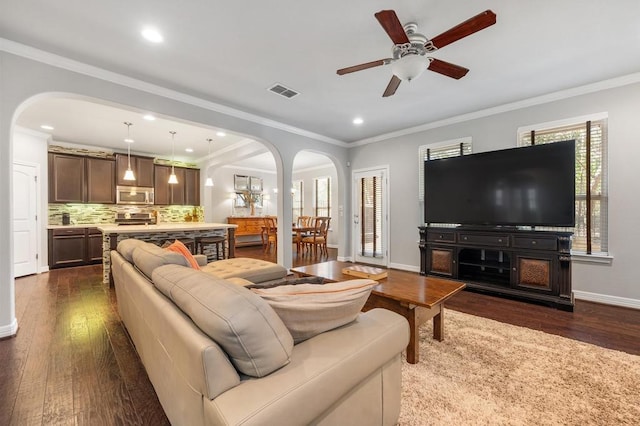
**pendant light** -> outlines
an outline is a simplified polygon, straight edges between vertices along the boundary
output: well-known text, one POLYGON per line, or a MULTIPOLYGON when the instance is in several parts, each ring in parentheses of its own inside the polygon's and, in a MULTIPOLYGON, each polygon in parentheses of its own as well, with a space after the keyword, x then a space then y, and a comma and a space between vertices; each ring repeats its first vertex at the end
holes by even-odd
POLYGON ((130 146, 134 141, 130 137, 130 126, 133 124, 129 122, 124 122, 124 123, 127 127, 127 137, 124 141, 127 143, 128 149, 128 167, 124 175, 123 180, 128 181, 135 181, 135 176, 131 168, 130 151, 130 146))
POLYGON ((175 175, 174 162, 174 150, 175 140, 174 140, 176 132, 174 131, 169 131, 172 136, 172 168, 170 176, 168 182, 170 184, 178 184, 177 176, 175 175))
MULTIPOLYGON (((207 176, 205 183, 205 186, 208 187, 213 187, 214 185, 213 181, 211 177, 207 176)), ((213 139, 209 138, 207 139, 208 145, 208 155, 207 159, 210 155, 210 147, 212 140, 213 139)))

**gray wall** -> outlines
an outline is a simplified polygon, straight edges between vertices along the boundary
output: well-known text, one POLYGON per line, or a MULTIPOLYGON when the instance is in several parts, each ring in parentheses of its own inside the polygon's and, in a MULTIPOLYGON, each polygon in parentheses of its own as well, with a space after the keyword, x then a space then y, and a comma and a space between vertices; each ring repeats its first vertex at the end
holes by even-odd
POLYGON ((604 112, 608 113, 609 172, 609 253, 614 259, 595 259, 596 261, 574 260, 572 284, 576 297, 591 300, 640 308, 640 281, 638 277, 636 244, 640 235, 636 227, 640 209, 640 200, 636 194, 640 194, 640 121, 637 117, 640 104, 640 83, 614 88, 496 114, 427 130, 357 147, 350 150, 351 169, 356 169, 388 163, 390 170, 390 264, 419 265, 418 236, 416 227, 422 223, 422 206, 418 199, 418 146, 465 137, 472 137, 473 153, 515 147, 518 127, 548 122, 604 112))

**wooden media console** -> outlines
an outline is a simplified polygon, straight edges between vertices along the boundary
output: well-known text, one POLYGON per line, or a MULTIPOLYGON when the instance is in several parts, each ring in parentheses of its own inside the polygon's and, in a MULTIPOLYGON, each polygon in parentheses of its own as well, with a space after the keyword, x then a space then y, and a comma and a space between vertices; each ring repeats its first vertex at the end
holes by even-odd
POLYGON ((571 287, 571 232, 525 230, 505 228, 477 228, 459 227, 453 228, 424 226, 420 228, 420 275, 436 275, 464 281, 470 289, 542 303, 566 310, 573 311, 573 301, 571 287))

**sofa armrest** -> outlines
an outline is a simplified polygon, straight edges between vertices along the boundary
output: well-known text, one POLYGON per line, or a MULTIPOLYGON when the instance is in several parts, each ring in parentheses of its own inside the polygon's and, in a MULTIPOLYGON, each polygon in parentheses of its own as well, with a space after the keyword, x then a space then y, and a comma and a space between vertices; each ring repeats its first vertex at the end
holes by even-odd
MULTIPOLYGON (((270 424, 310 424, 370 376, 380 370, 392 360, 399 359, 409 340, 409 329, 407 319, 386 309, 374 309, 365 313, 361 313, 355 321, 342 327, 318 335, 295 346, 289 364, 263 378, 245 381, 210 401, 205 401, 205 417, 213 424, 242 424, 247 425, 262 424, 267 419, 270 424)), ((388 403, 399 408, 401 375, 399 371, 390 379, 394 384, 384 384, 390 387, 393 401, 388 403)))
POLYGON ((197 262, 200 267, 206 266, 208 262, 207 261, 207 256, 203 254, 194 254, 193 256, 194 258, 197 262))

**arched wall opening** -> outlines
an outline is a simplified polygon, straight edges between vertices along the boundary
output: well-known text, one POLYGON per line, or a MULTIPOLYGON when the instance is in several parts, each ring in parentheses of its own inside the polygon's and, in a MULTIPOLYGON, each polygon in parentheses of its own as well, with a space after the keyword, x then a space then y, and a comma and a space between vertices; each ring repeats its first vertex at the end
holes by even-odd
MULTIPOLYGON (((276 178, 278 187, 290 187, 293 159, 299 150, 310 148, 327 152, 336 162, 340 174, 346 168, 347 150, 344 146, 319 139, 312 134, 198 98, 138 80, 75 63, 61 63, 48 57, 34 59, 2 52, 0 58, 3 64, 0 91, 4 94, 0 100, 0 176, 0 196, 8 200, 12 198, 12 170, 14 134, 17 128, 16 119, 26 107, 40 98, 60 94, 96 99, 107 104, 124 105, 139 111, 153 111, 160 115, 203 125, 222 128, 240 135, 245 135, 265 144, 275 157, 277 173, 276 178)), ((13 266, 12 213, 8 203, 0 207, 0 299, 0 337, 10 336, 16 332, 13 266)), ((291 236, 283 234, 277 261, 287 267, 291 266, 291 245, 283 242, 291 236)), ((285 222, 291 221, 291 201, 280 196, 276 201, 279 219, 285 222)))

